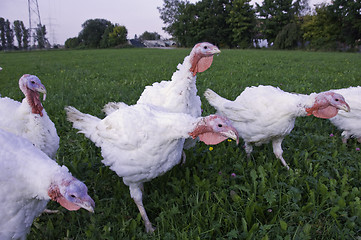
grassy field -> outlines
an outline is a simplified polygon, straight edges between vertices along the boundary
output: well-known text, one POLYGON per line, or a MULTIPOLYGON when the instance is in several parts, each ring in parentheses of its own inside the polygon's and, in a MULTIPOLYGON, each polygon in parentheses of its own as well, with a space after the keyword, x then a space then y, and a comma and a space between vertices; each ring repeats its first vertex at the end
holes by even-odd
MULTIPOLYGON (((61 210, 58 214, 43 214, 35 220, 27 239, 273 239, 361 239, 361 177, 360 144, 354 139, 346 145, 342 144, 339 131, 326 120, 311 117, 299 118, 293 131, 283 142, 284 156, 292 170, 287 171, 275 157, 270 144, 255 148, 249 161, 242 147, 227 141, 210 148, 202 143, 187 152, 187 163, 183 166, 176 166, 168 173, 145 184, 144 204, 151 221, 157 229, 153 235, 147 235, 144 231, 144 225, 137 208, 130 196, 128 188, 117 175, 102 164, 100 150, 82 135, 77 133, 66 120, 64 106, 71 105, 84 112, 104 118, 101 108, 109 101, 122 101, 128 104, 134 104, 145 87, 156 81, 169 80, 178 65, 191 49, 164 50, 160 49, 120 49, 114 50, 48 51, 13 53, 0 53, 0 92, 2 96, 7 96, 20 101, 23 97, 18 87, 18 79, 25 73, 38 75, 49 92, 43 105, 56 126, 61 140, 57 158, 59 164, 67 166, 74 176, 85 182, 89 189, 89 195, 95 200, 96 206, 94 215, 82 209, 71 213, 53 202, 48 204, 48 208, 61 210)), ((222 96, 233 100, 245 87, 260 84, 278 86, 285 91, 303 93, 308 93, 359 85, 361 78, 361 55, 352 53, 323 53, 288 51, 248 50, 221 50, 223 52, 215 58, 211 68, 197 77, 197 87, 203 103, 204 115, 214 113, 214 109, 204 100, 203 93, 206 88, 211 88, 222 96)))

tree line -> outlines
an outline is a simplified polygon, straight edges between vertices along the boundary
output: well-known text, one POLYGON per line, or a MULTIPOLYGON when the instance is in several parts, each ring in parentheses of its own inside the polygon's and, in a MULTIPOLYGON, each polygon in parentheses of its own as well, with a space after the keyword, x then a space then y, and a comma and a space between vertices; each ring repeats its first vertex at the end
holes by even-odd
POLYGON ((315 10, 311 11, 307 0, 263 0, 262 4, 251 5, 249 0, 203 0, 195 3, 179 0, 164 0, 162 7, 158 7, 161 18, 166 26, 164 30, 174 37, 178 44, 189 47, 200 41, 209 41, 222 47, 239 48, 250 48, 255 46, 259 40, 263 39, 267 40, 269 46, 279 49, 309 48, 314 49, 353 49, 361 46, 361 0, 332 0, 330 4, 323 3, 316 6, 315 10))
MULTIPOLYGON (((196 42, 209 41, 223 48, 251 48, 257 46, 261 40, 267 40, 268 45, 278 49, 294 49, 298 48, 332 50, 340 49, 349 50, 361 50, 361 0, 332 0, 329 4, 323 3, 316 6, 315 10, 311 11, 307 0, 263 0, 262 4, 251 5, 249 0, 202 0, 192 4, 187 0, 163 0, 163 6, 157 8, 166 27, 162 28, 181 46, 192 47, 196 42)), ((118 24, 114 24, 105 19, 89 19, 82 24, 82 29, 78 36, 66 40, 65 48, 107 48, 127 45, 127 28, 118 24)), ((12 23, 0 17, 0 50, 11 49, 27 49, 31 47, 44 48, 48 43, 46 37, 46 27, 38 25, 33 35, 34 46, 29 46, 30 30, 25 27, 22 21, 17 20, 12 23), (15 38, 18 43, 13 43, 15 38)), ((159 33, 150 33, 146 31, 138 38, 142 40, 155 40, 160 38, 159 33)))
MULTIPOLYGON (((125 26, 121 26, 117 24, 113 24, 109 21, 104 19, 89 19, 82 24, 82 29, 78 36, 66 40, 65 45, 66 48, 106 48, 127 45, 127 34, 128 32, 125 26)), ((48 48, 50 45, 46 37, 46 29, 45 25, 38 25, 34 32, 33 37, 34 41, 33 46, 30 46, 30 30, 26 28, 23 22, 19 20, 15 20, 11 25, 10 21, 0 17, 0 50, 26 50, 30 48, 48 48)), ((149 32, 145 31, 139 38, 145 40, 155 40, 160 39, 160 35, 155 32, 149 32)))
MULTIPOLYGON (((126 27, 118 24, 114 24, 109 21, 105 19, 89 19, 82 24, 82 29, 79 33, 77 37, 70 38, 66 40, 65 45, 66 48, 98 48, 121 47, 128 46, 128 42, 127 37, 128 31, 126 27)), ((133 38, 141 40, 157 40, 161 37, 158 33, 146 31, 138 37, 136 36, 133 38)))
POLYGON ((46 29, 45 25, 38 25, 35 30, 35 32, 33 36, 34 40, 33 46, 30 46, 30 29, 26 28, 23 22, 19 20, 16 20, 11 24, 9 20, 5 20, 4 18, 0 17, 0 50, 15 50, 20 49, 39 48, 45 48, 47 43, 46 34, 46 29))
POLYGON ((65 48, 104 48, 113 47, 127 43, 127 34, 128 32, 125 26, 121 26, 117 24, 113 24, 109 21, 105 19, 89 19, 82 24, 82 29, 77 37, 70 38, 65 41, 65 48))

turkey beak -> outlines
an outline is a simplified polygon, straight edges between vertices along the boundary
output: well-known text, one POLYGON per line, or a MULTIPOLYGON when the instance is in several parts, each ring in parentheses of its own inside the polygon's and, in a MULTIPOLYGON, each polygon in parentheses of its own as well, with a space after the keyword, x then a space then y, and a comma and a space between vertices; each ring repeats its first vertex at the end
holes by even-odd
POLYGON ((221 52, 218 47, 215 46, 212 50, 211 48, 211 53, 212 55, 219 54, 221 52))
POLYGON ((81 203, 77 203, 78 206, 87 210, 92 213, 94 213, 95 203, 91 197, 87 196, 81 203))
POLYGON ((44 102, 46 98, 46 94, 47 92, 45 86, 41 84, 39 84, 39 85, 36 89, 39 93, 43 93, 43 100, 44 102))
POLYGON ((341 110, 345 110, 343 111, 349 112, 350 110, 350 109, 349 105, 345 102, 339 106, 340 111, 341 110))
POLYGON ((235 140, 237 145, 239 144, 239 136, 237 130, 233 128, 231 128, 231 129, 227 131, 222 133, 225 137, 235 140))

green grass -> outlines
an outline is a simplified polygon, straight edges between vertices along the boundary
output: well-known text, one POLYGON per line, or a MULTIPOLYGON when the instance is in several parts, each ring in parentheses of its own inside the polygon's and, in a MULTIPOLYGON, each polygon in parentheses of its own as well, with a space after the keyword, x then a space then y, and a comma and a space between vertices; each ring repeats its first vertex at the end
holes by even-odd
MULTIPOLYGON (((100 150, 82 135, 77 133, 66 120, 64 106, 71 105, 84 112, 103 117, 101 110, 104 104, 111 101, 122 101, 128 104, 134 104, 146 85, 162 80, 169 80, 176 67, 190 51, 189 49, 165 50, 159 49, 127 49, 107 50, 63 51, 40 51, 16 53, 0 53, 0 94, 20 101, 23 97, 18 87, 18 80, 24 73, 35 74, 40 78, 49 92, 44 107, 55 124, 61 140, 57 157, 58 163, 66 165, 74 176, 85 182, 89 189, 89 194, 96 202, 95 214, 91 214, 82 209, 71 213, 52 201, 47 208, 60 210, 59 214, 44 214, 35 220, 28 239, 328 239, 361 239, 361 151, 355 151, 360 145, 353 139, 346 145, 342 144, 339 131, 326 120, 311 117, 299 118, 293 131, 283 142, 284 157, 292 169, 288 172, 274 156, 270 144, 255 148, 249 161, 242 147, 227 141, 215 146, 211 152, 202 142, 187 152, 187 163, 183 166, 176 166, 166 174, 145 184, 144 205, 153 224, 157 229, 153 235, 147 235, 144 231, 144 224, 127 188, 116 174, 101 163, 100 150)), ((260 84, 278 86, 289 92, 308 93, 359 85, 361 78, 361 55, 349 53, 322 53, 289 51, 243 50, 222 50, 221 54, 215 58, 212 67, 204 73, 198 74, 197 85, 203 104, 204 114, 215 113, 203 96, 205 89, 210 88, 232 101, 245 87, 260 84)))

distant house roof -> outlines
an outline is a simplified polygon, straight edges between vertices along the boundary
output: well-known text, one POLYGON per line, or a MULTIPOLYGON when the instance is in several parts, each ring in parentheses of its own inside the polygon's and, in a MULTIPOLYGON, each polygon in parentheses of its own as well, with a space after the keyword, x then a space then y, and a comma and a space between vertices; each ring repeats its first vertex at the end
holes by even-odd
POLYGON ((164 41, 162 40, 144 40, 144 44, 148 47, 152 48, 153 47, 165 47, 166 45, 164 41))
POLYGON ((131 39, 130 41, 129 39, 129 44, 130 44, 136 47, 140 47, 157 48, 174 47, 176 44, 176 42, 171 40, 146 40, 142 41, 139 39, 131 39))
POLYGON ((130 38, 129 43, 135 47, 146 47, 140 40, 136 39, 131 39, 130 38))

